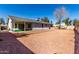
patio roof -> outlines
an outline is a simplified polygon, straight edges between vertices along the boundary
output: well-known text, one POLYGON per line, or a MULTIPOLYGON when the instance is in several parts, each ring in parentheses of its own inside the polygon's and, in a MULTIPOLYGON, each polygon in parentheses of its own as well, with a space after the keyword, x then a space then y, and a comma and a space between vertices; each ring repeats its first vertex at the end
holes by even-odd
POLYGON ((32 19, 24 18, 13 16, 8 16, 8 18, 10 18, 16 22, 16 21, 20 21, 33 23, 39 23, 46 24, 50 24, 50 23, 39 21, 34 20, 32 19))

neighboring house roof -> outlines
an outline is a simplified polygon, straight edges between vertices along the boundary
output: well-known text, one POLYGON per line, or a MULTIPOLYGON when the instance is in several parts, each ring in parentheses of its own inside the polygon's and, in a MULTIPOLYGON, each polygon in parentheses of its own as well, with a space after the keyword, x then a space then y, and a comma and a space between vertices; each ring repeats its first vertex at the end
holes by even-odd
POLYGON ((8 18, 10 18, 15 21, 21 21, 34 23, 39 23, 46 24, 50 24, 50 23, 39 21, 38 21, 31 19, 23 18, 12 16, 8 16, 8 18))

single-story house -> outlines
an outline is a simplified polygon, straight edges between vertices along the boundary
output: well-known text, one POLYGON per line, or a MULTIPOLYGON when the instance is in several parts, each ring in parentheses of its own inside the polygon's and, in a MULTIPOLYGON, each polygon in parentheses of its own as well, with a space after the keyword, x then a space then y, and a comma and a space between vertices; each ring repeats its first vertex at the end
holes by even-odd
POLYGON ((46 29, 50 29, 51 25, 50 23, 38 21, 30 19, 23 18, 12 16, 8 16, 8 28, 10 31, 14 31, 16 29, 24 31, 27 30, 33 30, 46 29))

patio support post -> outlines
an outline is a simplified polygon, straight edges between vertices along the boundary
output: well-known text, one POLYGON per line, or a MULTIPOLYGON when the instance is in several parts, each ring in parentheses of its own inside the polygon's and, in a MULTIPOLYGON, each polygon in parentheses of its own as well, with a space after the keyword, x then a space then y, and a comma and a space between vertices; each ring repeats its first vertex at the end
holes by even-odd
POLYGON ((26 29, 26 23, 24 21, 24 32, 26 29))
POLYGON ((17 23, 17 27, 18 29, 18 25, 17 23))
POLYGON ((0 25, 0 32, 1 30, 1 23, 0 25))
POLYGON ((13 28, 15 28, 15 23, 13 23, 13 28))

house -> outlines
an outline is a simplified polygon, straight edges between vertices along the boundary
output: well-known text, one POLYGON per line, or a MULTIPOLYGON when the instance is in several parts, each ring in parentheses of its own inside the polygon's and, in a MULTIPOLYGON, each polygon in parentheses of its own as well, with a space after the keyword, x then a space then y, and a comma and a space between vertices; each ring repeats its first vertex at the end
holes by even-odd
POLYGON ((26 31, 27 30, 33 30, 46 29, 50 29, 51 25, 50 23, 38 21, 30 19, 23 18, 12 16, 8 16, 8 29, 11 31, 13 31, 17 29, 18 30, 26 31))

